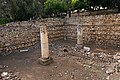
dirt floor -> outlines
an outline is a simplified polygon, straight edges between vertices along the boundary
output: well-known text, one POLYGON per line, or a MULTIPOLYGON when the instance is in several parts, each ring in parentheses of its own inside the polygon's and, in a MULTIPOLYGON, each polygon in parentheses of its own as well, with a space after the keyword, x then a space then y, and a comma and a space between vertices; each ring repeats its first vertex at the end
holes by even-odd
MULTIPOLYGON (((51 64, 47 66, 43 66, 38 63, 38 60, 40 56, 40 48, 39 44, 37 44, 34 46, 27 48, 22 49, 15 51, 9 55, 7 56, 0 56, 0 65, 3 65, 8 66, 1 70, 15 73, 20 78, 19 80, 120 80, 120 76, 119 69, 114 67, 120 63, 119 62, 118 59, 115 59, 116 54, 120 52, 119 50, 107 50, 99 48, 95 48, 95 46, 88 46, 90 47, 90 51, 84 50, 86 49, 80 50, 75 47, 75 42, 65 41, 57 41, 55 42, 50 44, 50 55, 53 59, 55 61, 51 64), (20 52, 20 50, 24 50, 26 49, 29 51, 24 52, 20 52), (113 66, 114 64, 115 66, 113 66), (113 67, 115 68, 112 68, 113 67)), ((19 79, 7 79, 10 80, 17 80, 19 79)), ((2 80, 2 78, 0 79, 2 80)), ((120 58, 120 55, 119 56, 120 58)))

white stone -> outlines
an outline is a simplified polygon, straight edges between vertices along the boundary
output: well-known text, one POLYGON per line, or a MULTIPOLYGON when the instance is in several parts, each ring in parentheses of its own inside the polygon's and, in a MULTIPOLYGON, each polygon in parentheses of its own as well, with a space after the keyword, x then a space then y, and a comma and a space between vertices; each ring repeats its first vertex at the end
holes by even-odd
POLYGON ((110 76, 107 76, 106 80, 109 80, 110 78, 110 76))
POLYGON ((8 72, 4 72, 0 75, 3 77, 7 76, 8 74, 8 72))
POLYGON ((90 55, 91 53, 92 52, 87 52, 87 55, 90 55))
POLYGON ((114 59, 118 60, 119 58, 120 60, 120 56, 116 55, 114 57, 113 55, 114 59))
POLYGON ((118 63, 120 63, 120 60, 118 60, 118 63))
POLYGON ((84 50, 89 51, 90 51, 90 48, 88 47, 83 47, 84 50))
POLYGON ((20 50, 20 52, 28 52, 30 50, 26 49, 24 50, 20 50))
POLYGON ((120 56, 120 53, 116 53, 117 56, 120 56))
POLYGON ((115 72, 114 68, 111 67, 107 69, 106 72, 107 74, 111 74, 115 72))

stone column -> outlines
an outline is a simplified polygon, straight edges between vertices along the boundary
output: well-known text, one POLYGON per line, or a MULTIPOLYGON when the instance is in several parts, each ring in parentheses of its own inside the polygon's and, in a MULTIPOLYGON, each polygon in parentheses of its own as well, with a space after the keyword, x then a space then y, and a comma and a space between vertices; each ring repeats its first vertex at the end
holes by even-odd
POLYGON ((79 26, 81 25, 77 25, 77 45, 75 45, 79 48, 82 48, 83 46, 83 28, 79 26))
POLYGON ((40 26, 40 34, 41 48, 41 58, 39 58, 39 60, 40 64, 45 65, 50 64, 52 62, 52 58, 50 57, 49 56, 49 52, 48 39, 48 34, 46 26, 42 26, 41 28, 40 26))
POLYGON ((67 40, 67 32, 66 25, 65 27, 66 21, 68 19, 65 18, 63 23, 64 27, 63 25, 64 31, 64 40, 67 40))

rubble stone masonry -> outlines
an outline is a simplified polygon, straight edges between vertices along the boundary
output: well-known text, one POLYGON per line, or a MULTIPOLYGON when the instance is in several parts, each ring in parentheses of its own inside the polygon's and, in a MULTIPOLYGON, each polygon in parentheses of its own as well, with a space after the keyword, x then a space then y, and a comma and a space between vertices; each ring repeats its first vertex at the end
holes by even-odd
POLYGON ((0 28, 0 51, 10 51, 25 47, 34 45, 35 44, 39 42, 40 42, 40 26, 43 25, 47 26, 47 29, 49 38, 49 42, 54 41, 59 39, 63 39, 63 23, 61 19, 57 19, 58 18, 54 19, 47 19, 36 21, 25 21, 21 22, 11 23, 5 25, 1 25, 0 28))
POLYGON ((93 43, 99 46, 110 47, 115 47, 120 48, 120 14, 112 14, 108 15, 102 15, 88 16, 84 16, 74 17, 74 16, 68 19, 67 18, 66 25, 67 29, 68 29, 66 33, 68 35, 66 35, 68 39, 75 40, 77 39, 77 24, 79 24, 83 29, 83 36, 84 44, 93 43))
POLYGON ((41 25, 47 26, 49 41, 50 42, 57 40, 63 39, 67 38, 67 40, 75 40, 77 44, 77 25, 79 24, 82 29, 83 27, 83 40, 84 44, 94 43, 99 46, 111 46, 115 47, 120 48, 120 14, 111 14, 109 15, 104 15, 86 16, 72 16, 71 18, 65 19, 51 18, 35 21, 27 21, 11 23, 5 25, 1 25, 0 28, 0 51, 9 51, 24 47, 30 46, 35 44, 39 42, 40 42, 40 29, 39 29, 41 25))

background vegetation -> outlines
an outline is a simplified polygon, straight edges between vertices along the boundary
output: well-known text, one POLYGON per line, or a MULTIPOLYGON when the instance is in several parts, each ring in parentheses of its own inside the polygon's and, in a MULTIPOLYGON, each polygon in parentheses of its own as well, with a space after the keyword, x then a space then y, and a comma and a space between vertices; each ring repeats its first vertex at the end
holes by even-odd
POLYGON ((50 17, 57 16, 55 17, 62 15, 62 13, 66 13, 70 8, 73 10, 80 10, 85 9, 83 10, 94 11, 99 10, 102 8, 100 7, 107 9, 118 9, 118 12, 120 12, 120 0, 0 0, 0 23, 5 23, 11 21, 9 20, 17 21, 21 21, 35 19, 40 18, 46 16, 46 17, 50 17))

